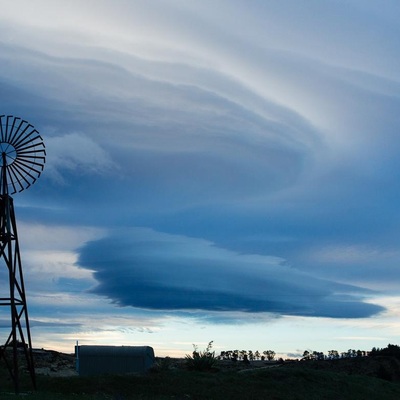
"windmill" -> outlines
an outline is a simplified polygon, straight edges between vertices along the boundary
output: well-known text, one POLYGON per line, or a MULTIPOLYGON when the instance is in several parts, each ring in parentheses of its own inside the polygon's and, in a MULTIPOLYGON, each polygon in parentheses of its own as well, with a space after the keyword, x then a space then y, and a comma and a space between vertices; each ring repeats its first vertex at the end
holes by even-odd
POLYGON ((29 372, 33 387, 36 388, 31 339, 27 305, 15 215, 13 199, 10 195, 28 189, 37 179, 43 170, 45 162, 45 146, 41 137, 33 126, 21 118, 9 115, 0 117, 0 250, 0 272, 5 266, 8 279, 9 291, 6 282, 0 282, 0 306, 8 307, 10 311, 10 332, 6 338, 5 344, 0 347, 0 359, 4 360, 14 384, 15 392, 19 393, 19 365, 21 358, 26 361, 26 367, 29 372), (3 298, 3 290, 7 291, 3 298))

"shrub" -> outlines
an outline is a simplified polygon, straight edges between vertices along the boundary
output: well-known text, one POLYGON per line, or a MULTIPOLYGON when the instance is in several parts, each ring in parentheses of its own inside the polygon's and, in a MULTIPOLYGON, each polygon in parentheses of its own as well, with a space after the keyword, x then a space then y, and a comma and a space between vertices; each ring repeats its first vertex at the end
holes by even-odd
POLYGON ((171 358, 167 356, 168 357, 157 359, 153 366, 150 368, 150 372, 159 372, 166 371, 172 369, 173 364, 171 358))
POLYGON ((215 352, 211 350, 213 341, 210 341, 204 351, 198 351, 198 347, 195 345, 193 345, 194 349, 191 355, 186 355, 185 359, 186 361, 186 366, 189 370, 202 371, 211 370, 215 366, 217 362, 217 358, 215 356, 215 352))

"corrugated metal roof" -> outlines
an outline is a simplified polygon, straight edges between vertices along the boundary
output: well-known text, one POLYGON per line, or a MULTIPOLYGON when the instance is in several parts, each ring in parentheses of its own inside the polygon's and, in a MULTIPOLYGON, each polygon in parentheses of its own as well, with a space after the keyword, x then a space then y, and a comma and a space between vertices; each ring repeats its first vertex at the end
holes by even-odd
POLYGON ((88 345, 79 346, 79 356, 91 355, 92 356, 100 355, 107 356, 142 356, 146 355, 147 356, 154 357, 154 351, 152 347, 146 346, 116 346, 96 345, 92 346, 88 345))

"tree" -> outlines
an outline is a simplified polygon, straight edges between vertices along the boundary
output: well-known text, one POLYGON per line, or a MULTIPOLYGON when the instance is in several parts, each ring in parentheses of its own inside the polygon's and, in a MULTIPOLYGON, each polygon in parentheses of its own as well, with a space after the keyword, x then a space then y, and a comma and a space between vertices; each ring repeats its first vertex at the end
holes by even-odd
POLYGON ((339 354, 337 350, 329 350, 328 353, 328 359, 337 359, 339 358, 339 354))
POLYGON ((397 345, 387 344, 389 345, 385 348, 380 349, 374 347, 369 354, 371 356, 390 356, 395 357, 400 360, 400 347, 397 345))
POLYGON ((266 357, 268 361, 272 361, 274 358, 276 353, 272 350, 265 350, 267 351, 263 351, 263 353, 266 357))
POLYGON ((255 357, 254 358, 254 354, 252 350, 250 350, 247 352, 248 356, 248 357, 250 361, 254 361, 255 357))
POLYGON ((324 358, 324 353, 322 352, 313 351, 312 354, 312 359, 317 360, 324 360, 325 356, 324 358))
POLYGON ((232 359, 233 361, 237 361, 239 357, 239 350, 234 350, 232 353, 232 359))

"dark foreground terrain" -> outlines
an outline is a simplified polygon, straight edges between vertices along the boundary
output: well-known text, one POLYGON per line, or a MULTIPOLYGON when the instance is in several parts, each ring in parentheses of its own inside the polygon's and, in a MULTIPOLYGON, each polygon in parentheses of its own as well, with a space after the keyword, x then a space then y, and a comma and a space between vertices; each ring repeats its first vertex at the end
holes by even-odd
POLYGON ((397 358, 383 357, 327 361, 307 361, 288 363, 282 365, 257 362, 247 365, 240 362, 234 363, 229 361, 219 362, 215 368, 208 372, 188 371, 183 360, 159 359, 155 369, 144 375, 81 377, 74 375, 74 356, 44 351, 36 355, 37 371, 37 391, 33 392, 27 376, 22 374, 21 390, 20 397, 15 395, 7 371, 0 369, 0 399, 62 400, 67 399, 99 400, 160 399, 193 399, 222 400, 235 399, 300 399, 331 400, 350 399, 371 400, 400 399, 400 366, 397 358))

